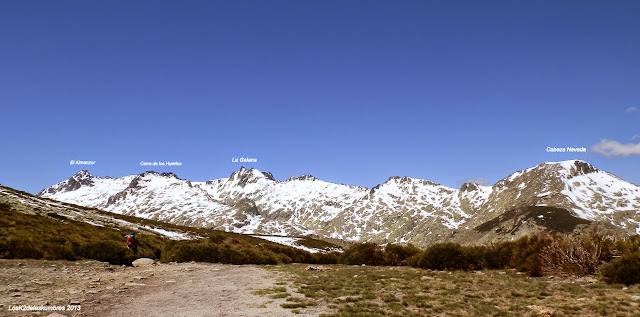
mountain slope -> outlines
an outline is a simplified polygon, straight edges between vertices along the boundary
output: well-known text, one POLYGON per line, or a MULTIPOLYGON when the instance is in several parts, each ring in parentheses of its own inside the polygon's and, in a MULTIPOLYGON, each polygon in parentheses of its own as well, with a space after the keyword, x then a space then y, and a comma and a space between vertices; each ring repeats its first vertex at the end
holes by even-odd
MULTIPOLYGON (((124 235, 134 232, 145 241, 143 245, 156 249, 156 254, 168 240, 194 240, 203 241, 207 240, 220 242, 226 240, 242 240, 252 247, 273 246, 278 244, 315 253, 319 252, 342 251, 341 247, 332 243, 307 237, 290 237, 285 240, 281 237, 267 236, 252 236, 172 224, 143 218, 112 213, 97 209, 70 204, 36 196, 4 186, 0 186, 0 225, 0 258, 4 257, 3 248, 7 246, 5 242, 14 239, 40 244, 53 240, 53 248, 57 250, 58 245, 67 238, 67 245, 71 240, 75 246, 103 242, 107 240, 120 246, 124 246, 124 235), (59 235, 69 235, 69 237, 59 237, 59 235)), ((60 246, 66 248, 66 244, 60 246)), ((48 245, 45 250, 52 246, 48 245)))
POLYGON ((507 212, 521 208, 538 206, 560 208, 580 219, 610 223, 632 233, 638 232, 640 225, 640 187, 594 167, 584 161, 565 161, 541 164, 512 174, 490 187, 467 183, 459 189, 451 188, 428 181, 407 177, 391 177, 384 183, 370 189, 324 182, 312 176, 291 177, 284 181, 278 181, 268 172, 242 168, 228 177, 204 182, 189 182, 169 173, 160 174, 152 172, 118 178, 100 178, 83 171, 62 182, 42 191, 38 195, 124 214, 133 215, 179 224, 212 228, 245 233, 291 235, 314 234, 322 237, 383 243, 392 242, 410 242, 421 246, 450 240, 463 231, 471 230, 507 212))

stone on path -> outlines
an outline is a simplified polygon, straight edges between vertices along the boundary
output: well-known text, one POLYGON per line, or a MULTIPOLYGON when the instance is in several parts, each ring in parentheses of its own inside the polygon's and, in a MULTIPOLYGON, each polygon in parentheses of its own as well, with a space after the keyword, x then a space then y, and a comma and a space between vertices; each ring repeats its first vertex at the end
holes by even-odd
POLYGON ((151 265, 155 264, 155 260, 148 258, 139 258, 132 262, 132 266, 136 267, 143 266, 151 265))

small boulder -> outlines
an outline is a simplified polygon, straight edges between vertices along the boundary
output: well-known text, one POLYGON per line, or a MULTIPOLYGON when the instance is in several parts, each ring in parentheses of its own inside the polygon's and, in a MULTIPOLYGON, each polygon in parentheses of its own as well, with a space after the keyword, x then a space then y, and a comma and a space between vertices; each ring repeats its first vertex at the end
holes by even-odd
POLYGON ((142 266, 146 266, 155 264, 155 260, 148 258, 139 258, 132 262, 132 266, 137 267, 142 266))

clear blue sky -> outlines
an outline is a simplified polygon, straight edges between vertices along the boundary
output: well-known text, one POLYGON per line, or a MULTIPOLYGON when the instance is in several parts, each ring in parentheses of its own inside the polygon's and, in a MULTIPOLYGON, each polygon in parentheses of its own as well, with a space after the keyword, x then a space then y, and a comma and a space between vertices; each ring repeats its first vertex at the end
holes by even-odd
POLYGON ((461 180, 482 178, 493 184, 510 173, 546 161, 582 159, 634 183, 640 183, 640 154, 633 146, 640 141, 640 87, 640 1, 276 1, 4 1, 0 3, 0 79, 1 131, 0 183, 32 193, 63 180, 85 167, 68 165, 70 160, 96 160, 95 166, 86 167, 93 175, 118 177, 153 169, 139 166, 141 161, 181 161, 181 167, 154 168, 196 181, 225 177, 242 165, 268 171, 281 180, 293 175, 310 174, 327 181, 372 187, 393 175, 418 177, 457 188, 461 180), (546 146, 589 148, 586 154, 546 153, 546 146), (603 140, 618 142, 608 157, 590 150, 603 140), (256 157, 259 163, 231 163, 232 157, 256 157))

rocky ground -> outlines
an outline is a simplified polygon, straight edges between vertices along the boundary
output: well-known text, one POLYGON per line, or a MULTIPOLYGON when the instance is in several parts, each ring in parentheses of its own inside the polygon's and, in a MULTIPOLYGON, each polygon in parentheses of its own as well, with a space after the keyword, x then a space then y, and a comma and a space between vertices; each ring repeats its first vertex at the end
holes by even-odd
POLYGON ((115 266, 95 261, 88 261, 0 260, 0 316, 168 316, 317 316, 321 307, 315 307, 315 311, 307 310, 298 315, 280 306, 286 300, 256 295, 255 290, 274 288, 279 273, 266 271, 258 267, 200 263, 158 264, 136 267, 115 266), (22 305, 43 306, 47 307, 62 306, 64 311, 16 311, 22 305))

